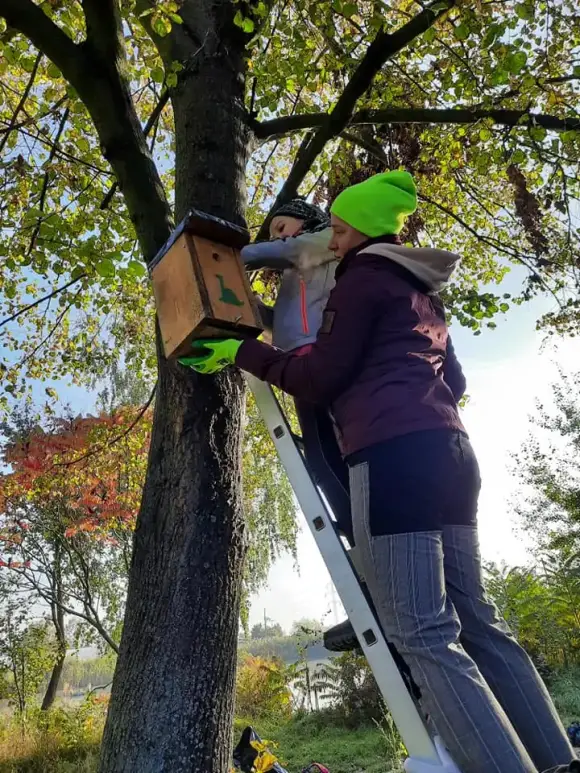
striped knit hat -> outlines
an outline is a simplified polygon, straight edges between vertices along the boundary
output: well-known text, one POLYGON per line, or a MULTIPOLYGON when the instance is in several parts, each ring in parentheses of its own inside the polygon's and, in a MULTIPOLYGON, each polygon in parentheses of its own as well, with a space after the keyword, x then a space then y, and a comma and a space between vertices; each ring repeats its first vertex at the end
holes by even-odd
POLYGON ((330 223, 329 218, 322 209, 300 198, 295 198, 283 205, 274 212, 273 217, 282 216, 288 216, 304 221, 303 231, 317 231, 329 227, 330 223))

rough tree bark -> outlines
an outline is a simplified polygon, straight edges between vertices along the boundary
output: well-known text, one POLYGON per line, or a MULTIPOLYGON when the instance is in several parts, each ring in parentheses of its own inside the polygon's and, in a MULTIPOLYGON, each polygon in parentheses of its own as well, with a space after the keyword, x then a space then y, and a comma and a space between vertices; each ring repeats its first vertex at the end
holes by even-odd
MULTIPOLYGON (((243 391, 240 375, 229 373, 216 378, 196 378, 160 358, 159 391, 156 403, 150 462, 136 534, 124 629, 101 757, 100 773, 156 772, 223 773, 229 766, 242 565, 245 549, 241 507, 240 446, 243 391)), ((172 98, 176 132, 176 220, 191 206, 243 223, 248 136, 243 109, 243 40, 232 23, 232 3, 199 1, 184 4, 180 10, 188 35, 181 30, 167 44, 166 56, 187 64, 172 98)))
MULTIPOLYGON (((241 434, 243 387, 240 374, 230 373, 214 378, 200 377, 159 357, 158 389, 147 478, 136 530, 125 623, 101 757, 100 773, 224 773, 229 767, 242 568, 245 546, 241 501, 241 434)), ((167 62, 177 59, 186 66, 172 95, 176 125, 176 218, 192 205, 241 223, 245 204, 245 173, 249 140, 244 114, 244 37, 232 20, 236 9, 230 0, 185 0, 179 11, 185 24, 176 26, 169 38, 156 41, 167 62)), ((66 79, 75 87, 94 121, 104 153, 114 170, 147 262, 170 236, 171 215, 155 165, 151 158, 124 79, 122 29, 117 0, 83 0, 88 40, 76 46, 31 0, 0 0, 0 14, 57 64, 66 79)))

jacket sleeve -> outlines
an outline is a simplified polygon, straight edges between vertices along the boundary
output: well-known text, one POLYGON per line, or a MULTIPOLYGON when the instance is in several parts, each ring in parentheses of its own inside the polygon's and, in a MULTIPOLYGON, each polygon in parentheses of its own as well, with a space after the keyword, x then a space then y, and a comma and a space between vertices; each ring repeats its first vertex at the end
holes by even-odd
POLYGON ((446 355, 443 366, 443 377, 453 394, 456 402, 459 402, 465 393, 466 385, 466 380, 459 362, 456 356, 454 348, 450 337, 448 337, 446 355))
POLYGON ((309 353, 302 355, 281 351, 255 340, 246 340, 237 352, 236 364, 244 370, 292 395, 314 403, 329 404, 356 378, 358 367, 364 356, 372 331, 378 305, 373 284, 363 277, 362 282, 349 275, 348 281, 338 282, 330 295, 318 336, 309 353))
POLYGON ((329 240, 329 233, 326 229, 319 232, 298 234, 298 236, 250 244, 242 249, 241 256, 243 262, 248 270, 256 270, 267 268, 281 271, 298 265, 301 256, 307 252, 327 252, 329 240))

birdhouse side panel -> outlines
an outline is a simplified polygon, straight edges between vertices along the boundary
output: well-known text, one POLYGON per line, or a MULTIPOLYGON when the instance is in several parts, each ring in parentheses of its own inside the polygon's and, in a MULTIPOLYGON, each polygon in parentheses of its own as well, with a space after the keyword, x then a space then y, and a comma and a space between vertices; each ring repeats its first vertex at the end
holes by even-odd
POLYGON ((189 343, 195 330, 208 317, 209 305, 194 269, 194 257, 191 252, 191 245, 187 235, 182 234, 152 270, 151 277, 160 329, 166 358, 180 356, 189 351, 189 343))

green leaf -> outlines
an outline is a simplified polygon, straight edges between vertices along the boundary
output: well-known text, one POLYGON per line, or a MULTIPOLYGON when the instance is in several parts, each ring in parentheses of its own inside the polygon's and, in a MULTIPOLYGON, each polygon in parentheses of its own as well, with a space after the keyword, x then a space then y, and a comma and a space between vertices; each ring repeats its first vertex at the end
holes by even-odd
POLYGON ((509 71, 513 74, 518 74, 525 66, 527 62, 527 55, 524 51, 520 51, 510 56, 507 60, 507 64, 509 71))
POLYGON ((166 16, 159 13, 154 13, 152 16, 152 20, 151 24, 154 32, 161 37, 168 35, 171 30, 171 25, 170 21, 166 16))
POLYGON ((457 40, 464 41, 469 37, 470 33, 469 27, 463 22, 456 27, 455 27, 453 31, 455 36, 457 40))
POLYGON ((567 130, 569 131, 561 132, 560 137, 561 141, 565 144, 573 143, 578 140, 580 140, 580 132, 575 130, 567 130))
POLYGON ((147 270, 145 266, 142 262, 138 261, 130 261, 127 267, 127 272, 132 276, 138 277, 142 277, 147 274, 147 270))
POLYGON ((253 33, 254 29, 255 29, 255 25, 253 20, 249 18, 244 18, 244 20, 242 26, 243 31, 249 34, 253 33))
POLYGON ((541 142, 545 139, 547 135, 547 131, 544 127, 540 126, 532 126, 529 131, 530 137, 537 142, 541 142))
POLYGON ((165 77, 165 73, 163 68, 158 66, 151 70, 151 77, 154 82, 159 83, 163 83, 165 77))
POLYGON ((25 72, 31 73, 34 67, 35 62, 35 58, 27 56, 20 57, 20 65, 25 72))
POLYGON ((479 136, 482 141, 486 141, 492 138, 493 137, 493 133, 492 132, 489 128, 485 127, 479 130, 479 136))
POLYGON ((90 148, 89 142, 86 137, 82 137, 77 138, 76 143, 78 149, 85 153, 89 152, 90 148))
POLYGON ((344 15, 348 18, 350 18, 358 13, 358 9, 356 3, 346 3, 343 7, 342 11, 344 15))
POLYGON ((534 11, 533 7, 525 3, 519 3, 515 8, 516 15, 521 19, 526 20, 533 20, 534 15, 534 11))
POLYGON ((438 13, 438 12, 446 10, 449 6, 449 2, 442 1, 442 2, 435 3, 435 4, 431 6, 430 10, 434 13, 438 13))
POLYGON ((488 48, 492 46, 498 38, 503 32, 503 27, 497 24, 492 23, 489 28, 482 41, 482 45, 484 48, 488 48))
POLYGON ((105 258, 98 262, 95 267, 96 272, 102 277, 107 278, 115 276, 115 266, 112 260, 105 258))
POLYGON ((254 31, 255 25, 252 19, 248 18, 243 15, 241 10, 238 10, 234 17, 234 24, 240 28, 246 33, 250 34, 254 31))
POLYGON ((52 62, 48 65, 47 70, 47 74, 54 78, 60 78, 61 76, 61 72, 59 68, 53 63, 52 62))

